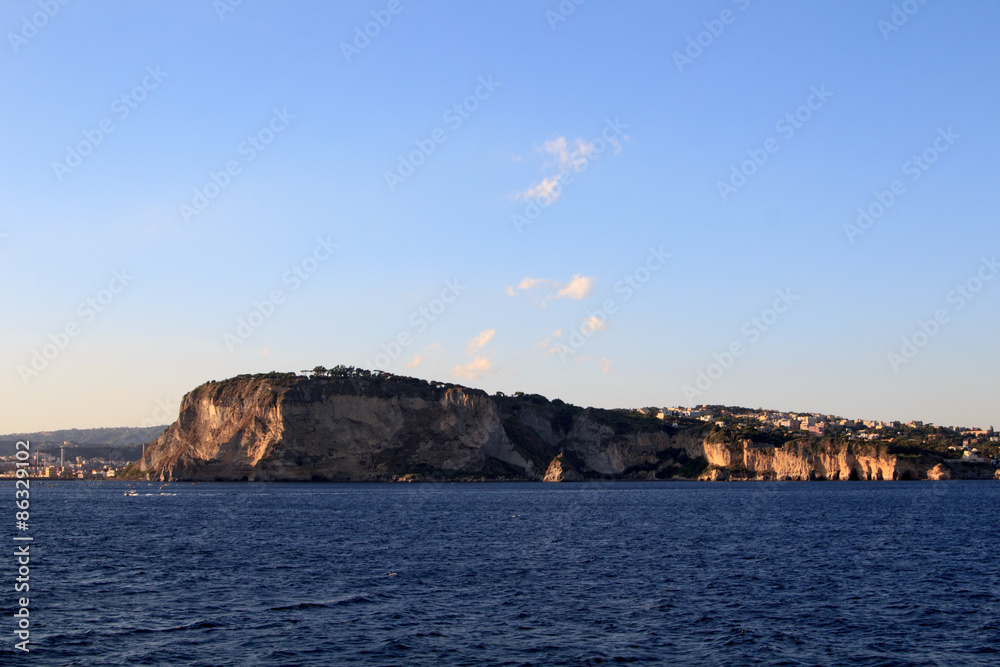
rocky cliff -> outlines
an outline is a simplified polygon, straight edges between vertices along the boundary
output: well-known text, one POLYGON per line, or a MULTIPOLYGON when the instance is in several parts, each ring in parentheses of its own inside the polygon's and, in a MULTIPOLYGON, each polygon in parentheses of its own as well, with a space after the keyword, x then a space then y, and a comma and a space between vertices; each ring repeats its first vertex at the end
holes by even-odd
POLYGON ((878 452, 877 448, 856 446, 824 440, 807 440, 776 447, 755 445, 752 441, 720 444, 705 442, 705 450, 710 469, 701 475, 703 479, 721 480, 727 479, 784 480, 912 480, 928 478, 928 467, 914 461, 878 452))
POLYGON ((536 395, 496 396, 466 387, 351 369, 336 376, 305 377, 289 373, 246 376, 201 385, 184 397, 177 421, 167 428, 130 472, 134 476, 159 480, 362 481, 426 480, 487 480, 678 479, 869 480, 928 479, 928 471, 940 461, 918 462, 847 444, 807 437, 775 447, 747 440, 721 441, 708 425, 693 421, 675 425, 625 412, 577 407, 536 395))

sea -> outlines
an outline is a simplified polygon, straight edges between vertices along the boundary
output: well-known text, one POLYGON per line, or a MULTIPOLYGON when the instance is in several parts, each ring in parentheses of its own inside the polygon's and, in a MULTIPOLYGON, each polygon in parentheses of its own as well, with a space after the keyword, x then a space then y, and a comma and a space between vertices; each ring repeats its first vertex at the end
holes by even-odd
POLYGON ((989 481, 923 482, 686 482, 340 484, 31 482, 28 530, 15 530, 14 482, 4 481, 0 490, 11 526, 0 560, 0 665, 604 665, 1000 665, 1000 483, 989 481), (15 593, 15 545, 30 543, 29 652, 15 648, 20 593, 15 593))

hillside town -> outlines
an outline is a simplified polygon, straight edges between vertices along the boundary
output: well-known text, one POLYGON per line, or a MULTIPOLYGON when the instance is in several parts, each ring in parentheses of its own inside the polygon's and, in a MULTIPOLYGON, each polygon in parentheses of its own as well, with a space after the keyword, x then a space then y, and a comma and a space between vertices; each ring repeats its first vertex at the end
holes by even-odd
POLYGON ((681 426, 679 419, 696 420, 713 424, 716 428, 740 427, 749 433, 756 432, 762 433, 779 432, 787 437, 798 435, 838 436, 853 440, 862 440, 891 443, 902 440, 917 441, 968 462, 990 463, 1000 468, 1000 437, 991 426, 986 430, 976 427, 940 427, 920 421, 907 422, 849 419, 816 413, 786 412, 761 408, 753 409, 715 405, 699 405, 694 407, 643 408, 629 411, 681 426))
MULTIPOLYGON (((59 455, 49 452, 35 451, 30 454, 28 470, 30 479, 73 480, 92 480, 115 479, 121 471, 130 461, 122 457, 116 457, 113 451, 107 457, 93 456, 87 457, 75 455, 76 446, 68 442, 59 447, 59 455)), ((0 479, 16 477, 17 462, 24 463, 14 455, 0 456, 0 479)))

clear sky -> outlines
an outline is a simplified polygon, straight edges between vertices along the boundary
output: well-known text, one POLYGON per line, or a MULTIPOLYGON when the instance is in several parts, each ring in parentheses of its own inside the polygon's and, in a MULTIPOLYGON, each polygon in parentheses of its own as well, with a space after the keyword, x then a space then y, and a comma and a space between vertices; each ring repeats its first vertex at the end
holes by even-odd
POLYGON ((0 263, 3 309, 0 432, 173 422, 181 395, 204 381, 246 373, 346 364, 601 407, 725 404, 952 425, 1000 426, 1000 276, 998 91, 1000 87, 1000 5, 990 1, 702 2, 417 2, 111 1, 3 0, 0 16, 0 263))

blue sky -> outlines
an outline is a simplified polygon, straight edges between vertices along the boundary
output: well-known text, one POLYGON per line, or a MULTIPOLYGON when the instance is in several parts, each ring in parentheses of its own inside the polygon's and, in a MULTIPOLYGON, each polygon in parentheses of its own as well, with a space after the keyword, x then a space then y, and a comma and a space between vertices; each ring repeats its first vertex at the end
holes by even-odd
POLYGON ((1000 67, 1000 6, 992 2, 730 2, 302 2, 13 2, 3 3, 0 55, 0 248, 4 313, 0 432, 170 422, 183 393, 207 380, 243 373, 349 364, 507 392, 520 390, 601 407, 716 403, 983 427, 998 423, 1000 280, 993 262, 1000 248, 996 116, 1000 67), (859 207, 875 216, 858 227, 859 207))

